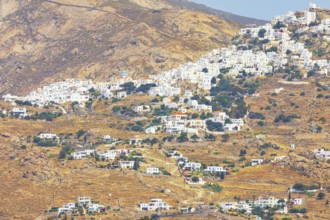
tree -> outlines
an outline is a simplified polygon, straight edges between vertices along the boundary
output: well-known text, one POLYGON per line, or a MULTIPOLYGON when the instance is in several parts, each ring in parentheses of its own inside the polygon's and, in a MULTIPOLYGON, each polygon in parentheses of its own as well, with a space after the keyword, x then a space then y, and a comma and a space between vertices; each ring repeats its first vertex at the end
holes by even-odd
POLYGON ((191 181, 192 179, 192 182, 197 183, 199 182, 199 178, 197 177, 192 177, 191 181))
POLYGON ((325 198, 325 193, 320 192, 319 194, 318 192, 317 199, 320 200, 321 200, 325 198))
POLYGON ((65 159, 67 154, 65 149, 62 148, 59 154, 59 158, 61 159, 65 159))
POLYGON ((134 164, 133 168, 134 170, 138 170, 140 166, 139 164, 139 160, 137 158, 133 161, 135 161, 134 164))
POLYGON ((136 88, 133 82, 129 82, 125 83, 119 86, 121 87, 128 92, 127 93, 127 94, 131 94, 136 88))
POLYGON ((214 76, 211 80, 211 84, 216 84, 217 82, 216 78, 214 76))
POLYGON ((196 140, 199 139, 199 136, 196 134, 192 135, 191 137, 194 141, 198 141, 196 140))
POLYGON ((118 106, 114 106, 112 109, 113 112, 116 113, 120 111, 122 109, 118 106))
POLYGON ((202 72, 207 73, 209 72, 208 68, 204 68, 203 67, 202 72))
POLYGON ((262 29, 259 30, 258 35, 259 38, 264 38, 265 37, 265 33, 268 32, 266 30, 262 28, 262 29))
POLYGON ((196 113, 193 113, 191 117, 193 119, 195 119, 199 117, 200 116, 196 113))
POLYGON ((246 155, 247 151, 245 149, 241 149, 240 151, 240 155, 239 156, 241 157, 246 155))
POLYGON ((185 142, 189 141, 187 134, 188 133, 182 132, 178 138, 177 137, 177 141, 183 143, 181 142, 185 142))
POLYGON ((227 142, 229 139, 229 134, 223 134, 222 137, 222 142, 227 142))
POLYGON ((85 131, 83 130, 79 130, 79 132, 78 130, 76 134, 78 139, 85 134, 85 131))
POLYGON ((22 145, 21 148, 21 149, 25 150, 27 148, 26 145, 22 145))
POLYGON ((276 29, 285 28, 286 26, 286 25, 279 21, 274 25, 274 27, 272 28, 276 29))

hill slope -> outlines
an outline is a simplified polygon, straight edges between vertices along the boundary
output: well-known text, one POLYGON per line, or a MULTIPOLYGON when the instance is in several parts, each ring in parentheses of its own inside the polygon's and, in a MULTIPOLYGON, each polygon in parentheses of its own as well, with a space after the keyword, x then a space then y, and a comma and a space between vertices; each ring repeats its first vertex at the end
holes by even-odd
POLYGON ((128 71, 133 77, 151 74, 173 68, 181 63, 193 60, 213 48, 220 47, 228 43, 240 26, 211 15, 195 11, 170 7, 165 7, 160 0, 159 4, 160 10, 155 10, 155 2, 150 8, 150 1, 131 1, 127 0, 117 1, 96 0, 86 1, 61 0, 11 1, 3 1, 3 21, 0 27, 0 79, 1 86, 0 94, 9 93, 26 93, 44 83, 56 80, 60 78, 77 77, 99 80, 106 80, 114 74, 124 69, 128 71))

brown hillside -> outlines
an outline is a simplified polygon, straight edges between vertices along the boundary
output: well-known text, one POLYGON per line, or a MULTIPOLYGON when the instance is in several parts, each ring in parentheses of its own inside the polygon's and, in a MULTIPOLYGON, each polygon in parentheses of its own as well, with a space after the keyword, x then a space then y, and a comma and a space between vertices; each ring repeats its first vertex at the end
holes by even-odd
POLYGON ((182 63, 193 60, 211 49, 225 45, 238 30, 239 25, 222 20, 217 17, 198 12, 169 7, 163 7, 164 3, 160 3, 161 10, 151 9, 156 7, 153 1, 124 1, 86 0, 79 1, 67 0, 45 1, 38 0, 21 2, 17 1, 3 1, 3 21, 0 26, 0 80, 1 84, 0 93, 25 93, 38 86, 61 78, 78 77, 99 80, 106 80, 115 73, 125 69, 135 77, 160 72, 175 67, 182 63))

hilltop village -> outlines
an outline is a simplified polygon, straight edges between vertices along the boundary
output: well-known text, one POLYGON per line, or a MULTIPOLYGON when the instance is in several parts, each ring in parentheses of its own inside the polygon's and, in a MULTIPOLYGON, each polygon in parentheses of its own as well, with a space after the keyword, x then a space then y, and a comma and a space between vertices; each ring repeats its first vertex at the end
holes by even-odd
MULTIPOLYGON (((304 80, 316 75, 327 77, 330 72, 330 60, 325 56, 327 52, 320 49, 316 51, 311 49, 311 41, 301 42, 300 36, 309 35, 316 35, 326 42, 330 42, 330 18, 320 19, 316 11, 320 8, 311 3, 308 10, 296 12, 289 12, 285 15, 276 17, 269 23, 259 27, 249 26, 242 29, 233 40, 233 45, 219 49, 214 49, 194 63, 186 63, 175 69, 141 79, 134 79, 124 70, 107 82, 95 82, 91 80, 69 79, 44 86, 22 97, 9 94, 2 96, 3 100, 14 105, 11 109, 0 109, 0 117, 22 120, 45 120, 50 122, 66 115, 68 106, 76 112, 93 112, 93 105, 97 100, 112 103, 111 113, 129 122, 127 130, 150 136, 144 139, 138 137, 114 138, 112 134, 105 134, 97 143, 88 142, 89 134, 84 130, 80 130, 75 134, 56 134, 49 131, 43 131, 27 138, 29 142, 40 147, 49 147, 62 146, 59 157, 63 161, 89 161, 96 160, 99 169, 130 170, 141 173, 145 176, 171 176, 173 172, 169 168, 179 173, 178 179, 192 187, 201 187, 220 194, 223 190, 221 183, 231 173, 238 172, 232 162, 226 160, 222 166, 217 160, 212 163, 201 162, 196 158, 191 158, 175 148, 160 149, 170 167, 157 165, 154 158, 149 158, 144 148, 166 142, 184 143, 190 141, 196 144, 215 141, 220 136, 225 143, 231 134, 235 134, 249 128, 246 124, 247 119, 257 119, 260 127, 264 126, 264 115, 252 112, 246 102, 246 98, 259 98, 260 80, 281 73, 285 73, 281 80, 283 84, 297 85, 304 84, 304 80), (151 101, 147 104, 141 103, 130 106, 118 105, 125 99, 147 95, 151 101), (133 120, 137 118, 148 118, 148 123, 133 120), (35 113, 32 109, 45 109, 42 113, 35 113), (52 112, 47 109, 57 109, 52 112)), ((211 213, 219 211, 227 215, 254 216, 263 220, 275 214, 285 215, 289 220, 290 214, 307 214, 306 201, 301 195, 316 193, 318 201, 325 198, 325 189, 321 186, 297 184, 287 186, 287 197, 257 195, 249 200, 242 200, 236 195, 233 201, 218 200, 213 203, 193 206, 189 205, 177 207, 164 199, 155 197, 150 200, 136 204, 136 212, 157 214, 168 213, 211 213)), ((60 207, 51 207, 38 219, 44 219, 50 216, 70 216, 108 214, 111 210, 109 205, 91 201, 89 196, 80 195, 77 201, 68 203, 60 207)), ((246 149, 241 149, 239 155, 243 167, 249 169, 285 162, 288 156, 273 154, 273 160, 264 159, 265 149, 280 149, 276 144, 264 143, 260 154, 249 159, 245 159, 246 149)), ((330 149, 316 148, 307 152, 309 157, 315 157, 319 163, 330 160, 330 149)), ((282 122, 298 119, 297 115, 281 115, 274 120, 282 122)), ((282 92, 284 88, 276 88, 273 96, 282 92)), ((161 188, 163 193, 171 195, 171 190, 161 188)), ((265 135, 258 135, 257 140, 263 140, 265 135)), ((295 149, 295 145, 290 143, 291 152, 295 149)), ((27 178, 31 173, 24 173, 27 178)))

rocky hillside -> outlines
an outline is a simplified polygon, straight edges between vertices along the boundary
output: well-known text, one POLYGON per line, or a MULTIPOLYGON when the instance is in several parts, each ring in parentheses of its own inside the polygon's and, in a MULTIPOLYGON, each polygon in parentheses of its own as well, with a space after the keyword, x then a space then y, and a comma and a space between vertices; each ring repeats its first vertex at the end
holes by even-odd
POLYGON ((174 8, 181 8, 196 11, 214 15, 219 17, 219 18, 244 25, 252 24, 261 25, 265 24, 267 21, 242 16, 230 13, 212 8, 206 6, 202 4, 195 3, 191 1, 185 0, 160 0, 156 1, 150 0, 130 0, 144 7, 152 8, 153 9, 174 8))
POLYGON ((99 80, 106 80, 122 70, 126 70, 135 77, 156 73, 175 67, 181 63, 193 60, 213 48, 220 47, 228 43, 241 26, 218 17, 200 12, 172 6, 166 1, 132 0, 83 0, 78 2, 73 0, 35 0, 31 1, 11 0, 3 0, 2 5, 3 21, 0 26, 0 81, 1 85, 0 94, 8 93, 23 94, 39 86, 61 78, 78 77, 99 80))

